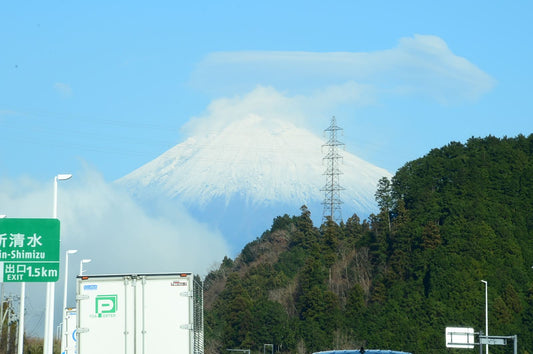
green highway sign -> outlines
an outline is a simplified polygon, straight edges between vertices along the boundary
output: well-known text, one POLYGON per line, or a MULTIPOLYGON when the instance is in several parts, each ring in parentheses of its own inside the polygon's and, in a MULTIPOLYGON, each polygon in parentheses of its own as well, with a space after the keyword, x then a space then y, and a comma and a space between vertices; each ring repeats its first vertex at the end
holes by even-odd
POLYGON ((0 281, 5 282, 56 282, 59 278, 60 246, 60 224, 58 219, 28 219, 4 218, 0 220, 0 281))

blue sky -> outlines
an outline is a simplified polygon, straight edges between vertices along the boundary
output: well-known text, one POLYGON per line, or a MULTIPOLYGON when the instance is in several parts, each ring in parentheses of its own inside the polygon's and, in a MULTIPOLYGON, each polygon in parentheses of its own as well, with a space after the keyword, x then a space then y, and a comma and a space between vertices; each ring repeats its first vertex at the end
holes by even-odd
MULTIPOLYGON (((79 249, 75 263, 84 257, 94 259, 86 268, 93 273, 169 271, 192 271, 204 274, 233 248, 220 232, 196 221, 179 205, 168 205, 164 215, 152 215, 108 183, 126 175, 192 135, 208 133, 248 114, 285 119, 321 135, 334 114, 344 131, 342 139, 348 151, 393 173, 404 164, 452 141, 466 142, 469 137, 530 135, 533 131, 531 84, 533 80, 531 35, 533 31, 531 1, 329 1, 206 1, 189 2, 89 1, 13 1, 0 4, 0 213, 13 217, 50 217, 52 212, 52 180, 57 173, 73 173, 73 180, 60 183, 59 212, 62 227, 62 250, 79 249), (146 244, 146 235, 157 235, 156 244, 146 244)), ((33 286, 28 289, 27 331, 40 336, 43 317, 43 290, 33 286)), ((63 272, 55 294, 62 294, 63 272)), ((70 288, 68 305, 75 296, 70 288)))
POLYGON ((528 14, 532 11, 530 2, 449 1, 439 4, 433 2, 285 1, 156 2, 148 6, 141 2, 78 2, 52 1, 27 4, 3 3, 0 15, 0 176, 12 178, 24 176, 47 181, 57 173, 67 171, 76 174, 88 163, 110 181, 125 175, 183 140, 192 133, 186 129, 193 117, 208 123, 218 100, 244 101, 257 87, 269 88, 291 103, 291 110, 283 112, 289 120, 298 115, 301 123, 320 135, 333 114, 345 131, 343 139, 349 151, 392 172, 407 162, 451 141, 464 141, 472 136, 530 134, 533 126, 529 84, 532 80, 530 35, 533 31, 528 14), (309 101, 317 103, 309 110, 309 101))

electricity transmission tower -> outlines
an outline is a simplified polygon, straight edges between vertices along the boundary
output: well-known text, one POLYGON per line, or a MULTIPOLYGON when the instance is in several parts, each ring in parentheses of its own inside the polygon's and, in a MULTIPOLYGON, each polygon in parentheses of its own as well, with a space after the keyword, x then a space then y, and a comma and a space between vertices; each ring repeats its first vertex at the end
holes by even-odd
POLYGON ((335 117, 333 116, 329 127, 323 131, 328 135, 328 141, 321 147, 326 148, 326 154, 323 158, 327 166, 324 174, 326 177, 326 185, 320 190, 325 192, 325 197, 323 203, 324 207, 323 212, 323 223, 329 218, 339 224, 342 220, 340 192, 345 189, 340 185, 339 180, 342 173, 339 167, 342 157, 339 152, 339 147, 344 147, 344 143, 337 140, 337 132, 343 129, 337 126, 335 117))

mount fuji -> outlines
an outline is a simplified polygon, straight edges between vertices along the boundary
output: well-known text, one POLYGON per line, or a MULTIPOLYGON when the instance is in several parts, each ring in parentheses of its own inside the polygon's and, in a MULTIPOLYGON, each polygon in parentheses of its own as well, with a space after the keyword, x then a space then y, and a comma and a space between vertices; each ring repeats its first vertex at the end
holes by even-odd
MULTIPOLYGON (((116 181, 139 201, 156 208, 162 200, 181 203, 197 219, 222 232, 228 243, 238 250, 270 227, 274 218, 283 214, 298 215, 300 206, 307 205, 316 224, 321 224, 324 194, 321 190, 326 184, 323 146, 325 141, 307 130, 299 128, 287 121, 263 118, 256 115, 252 115, 231 123, 220 131, 191 137, 167 151, 155 159, 116 181)), ((345 219, 355 213, 362 218, 377 210, 374 195, 378 180, 383 177, 392 177, 389 172, 373 165, 347 152, 342 152, 340 183, 342 187, 343 215, 345 219)))

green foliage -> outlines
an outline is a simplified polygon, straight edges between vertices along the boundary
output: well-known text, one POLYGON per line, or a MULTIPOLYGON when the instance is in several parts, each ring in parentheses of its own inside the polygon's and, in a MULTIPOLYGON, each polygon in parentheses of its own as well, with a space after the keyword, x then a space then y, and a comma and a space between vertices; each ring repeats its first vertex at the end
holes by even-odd
POLYGON ((279 216, 274 219, 272 224, 271 231, 273 232, 277 230, 287 230, 292 223, 292 218, 290 217, 286 214, 285 214, 281 217, 279 216))
MULTIPOLYGON (((451 325, 484 329, 484 286, 479 280, 487 280, 489 285, 489 321, 492 335, 519 335, 519 353, 533 346, 533 251, 533 134, 528 137, 471 139, 465 144, 453 142, 403 166, 391 180, 381 179, 376 194, 380 210, 362 222, 355 214, 339 225, 329 220, 318 228, 313 225, 308 208, 303 205, 300 216, 284 216, 275 218, 270 230, 244 248, 235 261, 225 257, 220 267, 205 278, 210 281, 206 293, 223 288, 206 311, 206 335, 208 343, 219 343, 219 353, 228 348, 247 348, 261 352, 264 343, 273 343, 280 352, 314 351, 330 349, 347 349, 355 345, 409 351, 415 353, 449 353, 444 344, 444 328, 451 325)), ((495 353, 504 353, 507 347, 490 349, 495 353)))

